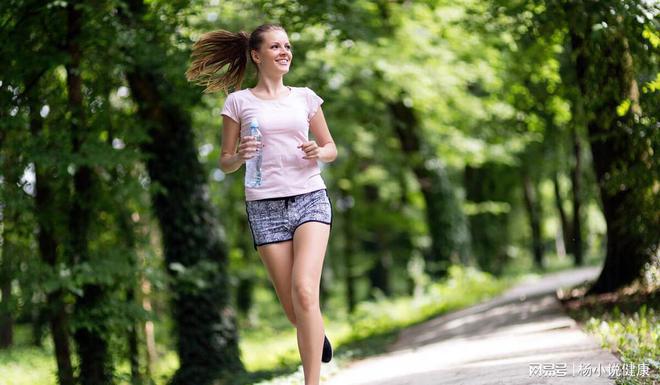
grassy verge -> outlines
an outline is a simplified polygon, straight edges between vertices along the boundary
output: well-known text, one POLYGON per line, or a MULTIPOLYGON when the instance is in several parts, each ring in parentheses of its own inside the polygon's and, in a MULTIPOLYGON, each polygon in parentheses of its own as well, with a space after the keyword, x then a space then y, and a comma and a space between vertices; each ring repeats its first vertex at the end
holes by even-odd
POLYGON ((660 384, 660 285, 637 282, 614 293, 584 296, 587 287, 579 286, 567 292, 560 292, 559 296, 568 314, 578 322, 583 329, 597 338, 604 349, 608 349, 620 359, 620 375, 616 376, 616 385, 649 385, 660 384), (647 373, 639 372, 648 369, 647 373))

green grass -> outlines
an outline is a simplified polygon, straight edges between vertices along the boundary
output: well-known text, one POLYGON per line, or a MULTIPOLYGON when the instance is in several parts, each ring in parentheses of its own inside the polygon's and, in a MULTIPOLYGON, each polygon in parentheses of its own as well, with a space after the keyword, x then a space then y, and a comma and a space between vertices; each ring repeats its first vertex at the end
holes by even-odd
POLYGON ((53 353, 52 342, 51 338, 44 338, 44 348, 35 347, 29 344, 31 329, 24 325, 16 325, 14 329, 14 336, 15 346, 8 350, 0 350, 0 385, 16 385, 55 384, 56 366, 53 353))
POLYGON ((0 385, 23 385, 46 384, 54 384, 56 366, 52 354, 46 349, 42 349, 34 347, 20 346, 4 352, 0 353, 0 385))
POLYGON ((641 284, 637 282, 614 293, 583 297, 578 294, 586 289, 582 287, 575 288, 572 294, 567 294, 563 300, 568 313, 589 333, 595 336, 600 342, 601 346, 618 356, 621 361, 619 368, 623 370, 624 365, 637 371, 643 366, 648 367, 648 375, 641 375, 637 374, 617 376, 616 385, 652 385, 660 383, 660 286, 657 282, 650 284, 641 284))

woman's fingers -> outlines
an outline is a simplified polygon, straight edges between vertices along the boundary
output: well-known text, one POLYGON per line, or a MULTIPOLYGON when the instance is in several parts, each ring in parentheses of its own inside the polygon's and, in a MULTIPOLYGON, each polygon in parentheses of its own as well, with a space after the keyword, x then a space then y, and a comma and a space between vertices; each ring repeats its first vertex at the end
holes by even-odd
POLYGON ((252 136, 244 136, 241 140, 238 151, 241 158, 245 160, 253 158, 256 154, 259 147, 263 147, 262 143, 256 141, 256 139, 252 136))
POLYGON ((313 139, 312 141, 304 142, 299 144, 298 147, 299 149, 300 147, 303 151, 307 151, 319 146, 317 144, 313 139))
POLYGON ((315 152, 307 153, 304 157, 303 155, 303 159, 315 159, 319 158, 320 152, 321 151, 313 151, 315 152))
POLYGON ((310 141, 299 144, 298 146, 305 154, 305 156, 303 156, 303 159, 313 159, 318 158, 319 155, 321 151, 320 148, 315 141, 310 141))

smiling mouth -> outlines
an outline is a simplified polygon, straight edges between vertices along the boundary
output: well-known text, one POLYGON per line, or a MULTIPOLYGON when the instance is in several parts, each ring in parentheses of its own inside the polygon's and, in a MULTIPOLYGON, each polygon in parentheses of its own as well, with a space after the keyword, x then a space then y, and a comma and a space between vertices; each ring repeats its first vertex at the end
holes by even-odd
POLYGON ((276 61, 278 64, 285 65, 289 64, 289 60, 285 59, 284 60, 280 60, 276 61))

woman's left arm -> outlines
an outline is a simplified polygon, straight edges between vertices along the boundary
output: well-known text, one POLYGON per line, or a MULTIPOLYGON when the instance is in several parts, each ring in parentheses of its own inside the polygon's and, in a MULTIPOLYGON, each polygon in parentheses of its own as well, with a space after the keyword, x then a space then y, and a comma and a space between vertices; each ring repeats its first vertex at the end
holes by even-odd
POLYGON ((302 149, 305 153, 304 159, 318 159, 325 163, 333 162, 337 156, 337 150, 328 127, 321 107, 319 106, 318 110, 310 121, 310 129, 317 141, 310 141, 300 144, 298 147, 302 149))

